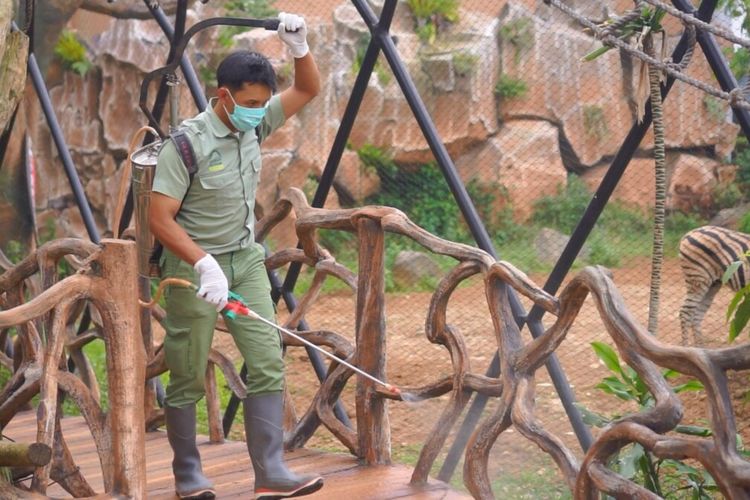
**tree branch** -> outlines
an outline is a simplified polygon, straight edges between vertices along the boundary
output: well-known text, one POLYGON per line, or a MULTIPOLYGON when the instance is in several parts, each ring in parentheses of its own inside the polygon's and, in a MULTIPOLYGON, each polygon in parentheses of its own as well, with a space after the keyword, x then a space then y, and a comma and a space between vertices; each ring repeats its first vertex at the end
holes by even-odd
MULTIPOLYGON (((105 2, 101 0, 83 0, 79 8, 89 11, 107 15, 119 19, 149 19, 152 17, 150 8, 145 5, 145 2, 137 2, 133 0, 115 0, 111 2, 105 2)), ((149 0, 149 4, 161 6, 165 13, 169 15, 174 14, 177 4, 177 0, 149 0)))

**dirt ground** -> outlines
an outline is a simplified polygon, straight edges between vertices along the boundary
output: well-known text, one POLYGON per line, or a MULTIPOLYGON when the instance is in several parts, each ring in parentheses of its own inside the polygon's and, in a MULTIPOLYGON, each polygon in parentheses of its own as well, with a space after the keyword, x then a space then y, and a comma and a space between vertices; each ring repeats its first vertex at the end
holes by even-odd
MULTIPOLYGON (((430 292, 412 292, 386 295, 387 361, 387 382, 403 387, 420 386, 452 372, 447 350, 429 343, 424 334, 424 323, 431 296, 430 292)), ((604 329, 593 303, 589 298, 556 354, 569 385, 578 403, 589 409, 610 416, 636 410, 594 387, 609 372, 594 355, 590 344, 594 339, 614 345, 604 329)), ((463 335, 470 353, 473 373, 484 373, 492 358, 496 345, 481 281, 476 279, 454 291, 448 310, 448 321, 463 335)), ((512 428, 502 435, 493 448, 491 463, 493 477, 510 477, 522 480, 541 477, 562 487, 562 479, 550 458, 512 428)), ((421 445, 433 428, 444 406, 444 397, 416 403, 390 402, 389 411, 394 458, 408 461, 416 459, 421 445)), ((551 379, 544 368, 537 372, 536 412, 545 428, 559 437, 580 459, 582 452, 551 379)), ((322 295, 306 318, 308 324, 317 329, 332 330, 347 337, 353 342, 355 301, 354 293, 337 292, 322 295)), ((677 261, 666 261, 664 266, 659 337, 678 344, 680 338, 678 311, 684 297, 684 288, 677 261)), ((646 324, 649 288, 648 262, 643 260, 613 271, 614 281, 630 310, 642 324, 646 324)), ((304 412, 318 384, 305 351, 300 348, 290 348, 287 353, 288 384, 298 413, 304 412)), ((726 345, 726 327, 723 316, 732 293, 725 289, 717 297, 704 322, 704 334, 710 346, 726 345)), ((739 430, 746 441, 750 439, 749 410, 743 402, 745 379, 736 377, 732 384, 739 430)), ((704 399, 692 393, 682 397, 687 409, 683 423, 707 425, 707 411, 704 399)), ((326 449, 344 449, 326 429, 320 428, 308 446, 326 449)), ((351 420, 355 421, 352 377, 344 394, 343 403, 351 420)), ((232 351, 231 338, 226 334, 219 334, 215 342, 224 350, 232 351)), ((530 276, 538 285, 543 284, 544 276, 530 276)), ((494 406, 491 401, 482 416, 487 416, 494 406)), ((279 317, 282 322, 287 313, 281 307, 279 317)), ((525 310, 531 309, 529 303, 523 299, 525 310)), ((460 478, 460 465, 455 475, 460 478)), ((552 323, 548 317, 545 326, 552 323)))

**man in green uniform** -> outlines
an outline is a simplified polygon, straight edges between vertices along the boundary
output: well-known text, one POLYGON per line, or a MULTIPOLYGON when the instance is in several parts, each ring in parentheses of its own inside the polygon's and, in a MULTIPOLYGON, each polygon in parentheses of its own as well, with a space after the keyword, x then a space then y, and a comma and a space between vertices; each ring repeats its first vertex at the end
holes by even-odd
MULTIPOLYGON (((172 141, 166 142, 159 154, 150 205, 150 229, 166 249, 162 258, 162 276, 188 279, 200 286, 197 295, 185 288, 171 288, 166 296, 165 355, 170 374, 165 407, 168 437, 174 453, 173 469, 177 494, 181 499, 215 498, 213 484, 203 475, 195 438, 195 404, 204 394, 205 372, 217 315, 227 303, 228 289, 245 297, 253 311, 273 321, 274 309, 270 296, 270 286, 264 265, 264 249, 254 241, 254 204, 261 168, 259 142, 307 104, 320 90, 318 69, 308 47, 304 18, 281 12, 278 34, 294 58, 294 83, 277 95, 275 73, 266 57, 246 50, 230 54, 217 68, 218 91, 205 111, 181 124, 194 148, 198 169, 192 181, 172 141)), ((255 472, 255 498, 282 498, 309 494, 321 488, 324 480, 319 475, 299 476, 288 470, 283 459, 283 358, 279 332, 259 321, 242 316, 225 320, 248 369, 247 397, 243 400, 247 446, 255 472)))

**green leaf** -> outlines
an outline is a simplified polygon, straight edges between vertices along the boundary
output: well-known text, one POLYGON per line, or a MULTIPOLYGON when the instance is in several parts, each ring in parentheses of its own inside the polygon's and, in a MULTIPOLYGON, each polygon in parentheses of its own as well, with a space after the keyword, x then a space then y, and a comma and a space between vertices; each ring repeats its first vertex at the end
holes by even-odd
POLYGON ((617 354, 612 347, 602 342, 594 341, 591 344, 597 356, 605 365, 609 370, 616 374, 623 375, 623 371, 617 354))
POLYGON ((702 426, 688 425, 677 425, 674 430, 679 433, 692 436, 705 437, 711 437, 712 433, 711 429, 702 426))
POLYGON ((619 473, 626 478, 631 479, 635 477, 639 468, 639 462, 644 456, 644 450, 640 444, 634 444, 630 447, 625 449, 625 451, 620 454, 617 460, 619 467, 619 473))
POLYGON ((728 307, 726 316, 726 320, 729 321, 731 317, 734 313, 741 300, 745 297, 750 296, 750 283, 744 287, 736 292, 731 301, 728 307))
POLYGON ((685 383, 676 386, 672 389, 677 393, 692 391, 700 391, 704 389, 704 385, 700 381, 696 380, 691 380, 685 383))
POLYGON ((582 58, 582 62, 589 62, 599 57, 613 48, 605 45, 598 48, 589 53, 582 58))
POLYGON ((730 323, 729 332, 729 340, 730 342, 734 341, 747 324, 750 319, 750 297, 744 296, 742 302, 738 305, 734 316, 730 323))
POLYGON ((722 276, 721 280, 722 284, 726 284, 730 280, 732 276, 743 263, 740 261, 735 261, 728 265, 722 276))
POLYGON ((598 413, 592 412, 582 405, 578 403, 573 403, 579 410, 581 414, 583 420, 585 424, 598 428, 602 428, 609 424, 611 420, 604 416, 598 413))
POLYGON ((629 391, 627 386, 618 381, 616 381, 620 383, 618 384, 610 381, 608 382, 603 381, 594 387, 601 390, 606 393, 614 395, 619 398, 626 401, 630 401, 636 399, 630 391, 629 391))

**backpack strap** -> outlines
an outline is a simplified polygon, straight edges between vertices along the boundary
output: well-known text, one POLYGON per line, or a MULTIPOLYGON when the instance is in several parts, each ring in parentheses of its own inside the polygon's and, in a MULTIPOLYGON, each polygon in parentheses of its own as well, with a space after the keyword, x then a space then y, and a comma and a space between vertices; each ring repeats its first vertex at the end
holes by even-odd
MULTIPOLYGON (((180 210, 187 196, 198 168, 197 159, 191 142, 183 127, 170 132, 170 136, 182 161, 189 175, 189 183, 186 191, 180 204, 180 210)), ((156 269, 158 269, 163 249, 163 245, 156 239, 149 259, 153 271, 151 272, 152 276, 158 277, 159 273, 156 269)))
MULTIPOLYGON (((190 184, 192 184, 192 181, 198 169, 197 161, 193 147, 191 142, 183 128, 180 128, 173 131, 169 136, 175 144, 178 153, 189 174, 190 184)), ((190 186, 189 184, 188 189, 189 191, 190 186)), ((187 195, 187 190, 185 195, 187 195)))

